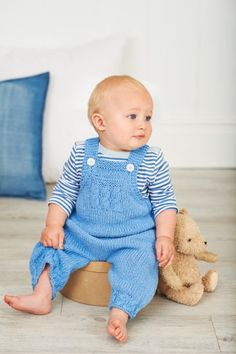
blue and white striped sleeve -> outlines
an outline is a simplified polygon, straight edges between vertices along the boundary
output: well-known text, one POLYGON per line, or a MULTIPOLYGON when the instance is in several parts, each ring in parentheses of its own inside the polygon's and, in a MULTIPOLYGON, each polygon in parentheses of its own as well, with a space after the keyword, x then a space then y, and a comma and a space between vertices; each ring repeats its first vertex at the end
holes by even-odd
POLYGON ((176 199, 173 188, 171 180, 169 173, 169 164, 165 159, 162 150, 158 149, 160 150, 154 154, 156 154, 156 160, 154 170, 154 178, 150 182, 148 186, 148 190, 150 199, 153 206, 153 211, 155 218, 164 210, 173 209, 178 211, 176 204, 176 199))
POLYGON ((48 204, 52 204, 51 203, 59 205, 66 212, 68 216, 71 214, 72 210, 75 205, 78 194, 80 187, 80 181, 82 166, 84 152, 83 145, 79 145, 75 143, 71 151, 70 155, 68 159, 65 163, 63 168, 63 172, 53 190, 51 198, 48 200, 48 204))

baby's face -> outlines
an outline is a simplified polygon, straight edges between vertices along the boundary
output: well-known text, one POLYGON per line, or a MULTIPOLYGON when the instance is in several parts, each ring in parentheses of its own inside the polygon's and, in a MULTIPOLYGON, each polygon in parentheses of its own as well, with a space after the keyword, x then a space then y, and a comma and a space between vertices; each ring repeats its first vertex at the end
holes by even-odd
POLYGON ((153 107, 152 99, 148 93, 141 88, 133 86, 124 87, 119 87, 112 89, 102 106, 101 111, 104 121, 105 129, 99 136, 102 145, 113 150, 124 151, 128 151, 136 149, 146 144, 150 137, 152 132, 151 120, 153 107))

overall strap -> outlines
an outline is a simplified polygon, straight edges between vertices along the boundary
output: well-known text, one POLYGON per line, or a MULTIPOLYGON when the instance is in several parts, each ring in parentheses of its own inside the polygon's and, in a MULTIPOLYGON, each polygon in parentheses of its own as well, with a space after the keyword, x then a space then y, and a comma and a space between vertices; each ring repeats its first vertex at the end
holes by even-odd
POLYGON ((81 179, 85 179, 83 178, 87 175, 86 174, 90 175, 91 171, 91 166, 92 168, 95 164, 97 159, 98 152, 99 140, 98 136, 93 138, 87 139, 85 142, 85 148, 83 162, 82 172, 81 179))
POLYGON ((135 190, 138 196, 141 197, 141 195, 142 194, 138 193, 137 180, 137 176, 139 168, 147 151, 149 147, 146 143, 145 145, 135 150, 132 150, 129 157, 128 162, 126 169, 130 172, 131 183, 133 188, 133 190, 135 190))
POLYGON ((95 138, 90 138, 85 141, 85 156, 88 157, 92 157, 97 158, 99 145, 99 138, 97 137, 93 137, 95 138))
POLYGON ((137 171, 139 167, 142 162, 145 155, 149 147, 146 143, 145 145, 135 150, 132 150, 128 159, 128 163, 134 164, 134 165, 136 168, 137 171))

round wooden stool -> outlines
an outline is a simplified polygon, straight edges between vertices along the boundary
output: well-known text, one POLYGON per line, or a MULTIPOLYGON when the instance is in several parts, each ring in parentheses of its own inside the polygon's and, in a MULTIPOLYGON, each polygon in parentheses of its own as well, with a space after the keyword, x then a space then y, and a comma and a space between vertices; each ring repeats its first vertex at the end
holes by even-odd
POLYGON ((95 261, 96 262, 91 262, 86 266, 76 271, 71 274, 69 279, 65 286, 61 291, 62 295, 70 299, 84 304, 100 306, 107 306, 109 302, 110 296, 110 286, 108 278, 108 271, 111 265, 111 264, 107 262, 95 261))

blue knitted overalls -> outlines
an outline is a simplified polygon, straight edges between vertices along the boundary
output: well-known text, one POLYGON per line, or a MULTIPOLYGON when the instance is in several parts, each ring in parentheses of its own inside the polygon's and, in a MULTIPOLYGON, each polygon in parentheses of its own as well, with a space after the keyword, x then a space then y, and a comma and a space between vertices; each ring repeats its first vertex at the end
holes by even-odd
POLYGON ((66 222, 64 227, 65 235, 63 250, 45 247, 39 242, 35 245, 30 262, 30 268, 32 276, 32 285, 35 286, 46 263, 50 264, 50 277, 53 293, 52 297, 55 298, 57 292, 63 288, 68 279, 70 273, 86 265, 91 261, 107 261, 111 263, 111 267, 109 271, 109 279, 111 287, 111 294, 109 309, 113 307, 119 308, 128 313, 130 318, 134 318, 140 310, 151 301, 156 291, 158 279, 158 267, 155 250, 155 222, 150 199, 143 196, 137 187, 137 172, 147 150, 147 145, 130 152, 128 160, 123 162, 98 158, 99 137, 86 140, 80 187, 75 208, 66 222))

